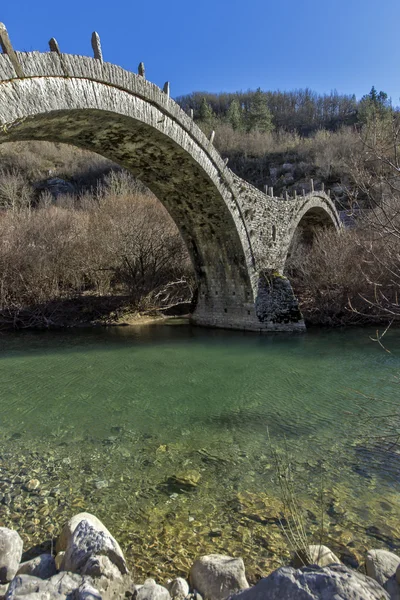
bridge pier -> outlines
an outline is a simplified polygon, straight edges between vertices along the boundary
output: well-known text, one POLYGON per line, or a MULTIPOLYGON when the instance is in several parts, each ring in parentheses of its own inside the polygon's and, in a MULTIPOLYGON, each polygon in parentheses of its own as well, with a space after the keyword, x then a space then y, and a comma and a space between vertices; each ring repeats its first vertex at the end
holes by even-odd
POLYGON ((277 272, 264 270, 259 275, 255 288, 255 292, 250 288, 243 293, 232 292, 233 285, 227 286, 230 292, 221 287, 210 290, 204 282, 199 288, 198 301, 194 312, 191 317, 191 323, 201 326, 249 331, 261 333, 276 332, 305 332, 304 320, 299 309, 298 303, 288 279, 277 272))

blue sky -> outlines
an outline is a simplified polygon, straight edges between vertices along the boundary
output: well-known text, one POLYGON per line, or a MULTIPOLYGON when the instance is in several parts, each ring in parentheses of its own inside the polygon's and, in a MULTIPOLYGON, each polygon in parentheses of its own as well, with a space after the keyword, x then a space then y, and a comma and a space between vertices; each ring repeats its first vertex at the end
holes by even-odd
POLYGON ((142 2, 123 0, 108 2, 101 0, 19 0, 13 3, 2 0, 0 19, 7 27, 15 50, 47 50, 47 40, 55 36, 63 52, 91 55, 90 37, 93 30, 99 31, 102 43, 104 59, 135 71, 139 62, 144 61, 148 79, 161 86, 168 79, 171 83, 171 94, 175 96, 196 91, 231 91, 261 88, 267 90, 288 90, 307 87, 322 93, 336 89, 340 93, 355 93, 358 98, 369 91, 372 85, 387 92, 395 105, 400 105, 400 45, 399 40, 400 0, 246 0, 146 0, 142 2))

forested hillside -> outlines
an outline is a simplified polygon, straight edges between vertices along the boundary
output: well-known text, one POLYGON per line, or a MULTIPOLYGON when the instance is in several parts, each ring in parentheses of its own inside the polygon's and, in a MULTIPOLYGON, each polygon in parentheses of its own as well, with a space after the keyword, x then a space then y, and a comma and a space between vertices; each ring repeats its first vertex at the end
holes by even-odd
MULTIPOLYGON (((357 102, 355 96, 339 95, 336 91, 330 94, 320 95, 308 89, 285 92, 264 92, 259 89, 255 91, 213 94, 201 92, 195 92, 189 95, 178 97, 177 101, 186 112, 194 111, 194 118, 199 121, 206 122, 214 119, 230 124, 234 129, 257 130, 265 132, 274 130, 279 131, 295 132, 302 136, 308 136, 320 129, 334 131, 343 126, 353 125, 363 118, 363 113, 367 99, 357 102)), ((381 101, 388 102, 383 92, 381 96, 377 95, 381 101)))
POLYGON ((302 189, 309 191, 310 179, 314 178, 316 185, 323 183, 327 187, 332 188, 333 194, 340 206, 347 207, 349 202, 348 192, 352 185, 351 173, 353 157, 360 152, 360 132, 376 120, 380 122, 399 112, 392 105, 385 92, 377 92, 374 87, 358 102, 354 96, 340 95, 336 92, 320 96, 308 89, 285 92, 264 92, 259 89, 255 91, 214 94, 198 92, 177 98, 177 102, 191 115, 207 135, 215 130, 215 144, 224 157, 229 159, 229 167, 261 190, 272 186, 276 195, 283 195, 284 191, 301 193, 302 189))

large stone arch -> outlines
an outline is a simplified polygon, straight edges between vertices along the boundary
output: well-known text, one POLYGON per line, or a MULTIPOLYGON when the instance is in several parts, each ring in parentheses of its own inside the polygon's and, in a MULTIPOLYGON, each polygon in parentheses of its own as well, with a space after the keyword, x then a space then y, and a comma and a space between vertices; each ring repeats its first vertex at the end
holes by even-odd
POLYGON ((249 304, 253 302, 251 279, 252 261, 250 245, 246 233, 246 227, 229 181, 224 175, 225 164, 216 165, 212 158, 180 124, 147 100, 118 87, 82 78, 33 77, 28 79, 17 79, 1 83, 0 98, 0 116, 3 126, 0 135, 0 142, 24 140, 45 140, 69 143, 101 154, 130 170, 150 188, 165 206, 178 226, 190 252, 199 285, 199 300, 193 319, 200 324, 236 327, 243 326, 243 317, 248 321, 249 304))
POLYGON ((53 39, 50 53, 28 52, 14 52, 4 28, 0 23, 0 41, 5 53, 0 54, 0 142, 24 140, 46 140, 68 143, 102 154, 131 171, 149 187, 165 206, 178 226, 190 252, 199 285, 198 303, 192 319, 197 324, 262 332, 304 330, 304 325, 289 283, 270 275, 282 271, 282 258, 288 250, 287 241, 300 209, 299 201, 269 197, 233 174, 214 147, 192 120, 169 96, 168 85, 163 90, 143 78, 104 61, 97 47, 95 59, 60 53, 53 39))

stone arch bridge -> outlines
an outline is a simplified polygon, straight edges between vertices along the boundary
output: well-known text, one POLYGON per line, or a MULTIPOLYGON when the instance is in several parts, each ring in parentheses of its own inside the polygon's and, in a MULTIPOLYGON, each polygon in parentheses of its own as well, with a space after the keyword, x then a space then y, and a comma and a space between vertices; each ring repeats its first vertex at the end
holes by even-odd
POLYGON ((289 282, 282 274, 291 240, 298 226, 310 234, 317 225, 339 227, 339 216, 332 202, 324 192, 316 192, 293 199, 268 196, 234 174, 205 135, 169 95, 169 83, 162 89, 145 79, 144 64, 139 65, 139 75, 103 61, 99 37, 93 33, 94 58, 61 53, 54 37, 50 42, 50 52, 14 52, 4 25, 0 24, 0 41, 3 52, 0 56, 0 143, 25 140, 45 140, 70 144, 99 153, 129 170, 151 189, 167 209, 179 228, 189 250, 198 280, 198 302, 192 317, 195 324, 260 332, 304 330, 304 322, 289 282))

